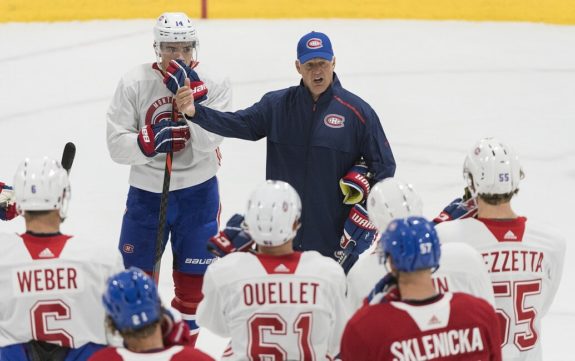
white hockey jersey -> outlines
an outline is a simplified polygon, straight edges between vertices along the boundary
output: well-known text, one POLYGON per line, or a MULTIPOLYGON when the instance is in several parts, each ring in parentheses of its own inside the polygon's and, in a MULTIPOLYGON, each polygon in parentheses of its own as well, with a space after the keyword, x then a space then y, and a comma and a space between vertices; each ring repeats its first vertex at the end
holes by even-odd
POLYGON ((105 314, 101 299, 107 278, 124 268, 119 251, 115 247, 103 248, 101 240, 81 239, 65 235, 42 237, 25 234, 21 236, 14 234, 0 234, 0 243, 3 247, 0 258, 0 347, 29 341, 33 339, 46 341, 68 347, 77 348, 89 342, 106 344, 106 333, 104 324, 105 314))
POLYGON ((232 360, 248 360, 261 359, 265 356, 275 360, 325 360, 327 355, 333 356, 338 353, 341 335, 350 314, 345 306, 345 276, 341 267, 333 260, 313 251, 302 252, 297 252, 284 256, 257 255, 242 252, 229 254, 209 266, 205 276, 202 290, 204 297, 198 308, 197 323, 222 337, 231 337, 232 360))
POLYGON ((523 216, 513 220, 502 221, 470 218, 442 223, 436 227, 441 242, 463 242, 470 245, 479 251, 483 258, 484 264, 490 275, 494 291, 497 311, 501 325, 503 359, 507 361, 529 361, 542 360, 540 336, 540 327, 541 319, 548 311, 559 285, 562 274, 566 246, 564 240, 553 232, 532 227, 523 216))
MULTIPOLYGON (((495 307, 495 301, 489 275, 485 268, 480 254, 469 245, 458 243, 442 244, 441 249, 440 267, 433 275, 433 279, 436 290, 441 293, 450 292, 464 292, 484 299, 495 307)), ((362 305, 363 301, 376 284, 387 272, 384 266, 379 263, 379 253, 373 250, 369 253, 361 256, 354 266, 349 271, 347 277, 348 290, 347 297, 349 306, 352 312, 356 310, 362 305)))
MULTIPOLYGON (((151 158, 146 157, 139 148, 137 139, 140 129, 147 125, 171 119, 173 94, 168 90, 163 82, 163 74, 154 63, 140 65, 123 76, 119 83, 107 112, 107 146, 112 159, 117 163, 131 165, 129 184, 140 189, 157 193, 162 192, 165 162, 165 154, 159 154, 151 158)), ((187 122, 190 128, 191 136, 184 149, 174 154, 170 184, 170 191, 181 189, 199 184, 213 177, 219 168, 221 156, 218 147, 224 139, 220 136, 209 132, 191 122, 187 122)), ((228 81, 216 82, 204 76, 199 70, 195 68, 208 90, 207 99, 201 104, 222 111, 231 111, 231 91, 228 81)))

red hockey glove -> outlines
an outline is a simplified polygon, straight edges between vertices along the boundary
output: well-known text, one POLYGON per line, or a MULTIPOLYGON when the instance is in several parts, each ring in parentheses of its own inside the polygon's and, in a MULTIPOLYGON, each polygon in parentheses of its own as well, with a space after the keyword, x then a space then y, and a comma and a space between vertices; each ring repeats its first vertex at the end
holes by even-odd
POLYGON ((345 176, 341 178, 339 184, 344 197, 343 204, 355 204, 365 200, 370 190, 370 185, 368 177, 368 166, 362 163, 358 163, 351 168, 345 176))
POLYGON ((192 339, 190 336, 190 330, 188 324, 181 318, 181 314, 176 310, 168 308, 163 308, 162 311, 163 312, 161 325, 163 342, 165 347, 176 345, 193 345, 192 339))
POLYGON ((340 244, 341 250, 336 251, 336 256, 347 274, 361 253, 368 249, 377 237, 377 232, 375 226, 369 220, 367 212, 363 205, 357 203, 350 211, 348 218, 344 225, 344 233, 340 240, 340 244))
POLYGON ((208 90, 203 81, 201 81, 197 73, 193 69, 186 65, 183 61, 178 59, 170 61, 169 65, 166 70, 164 78, 164 82, 169 90, 174 94, 176 94, 179 88, 184 86, 184 82, 186 78, 190 78, 190 89, 192 90, 195 103, 196 102, 200 102, 207 99, 208 90))
POLYGON ((16 208, 16 204, 14 202, 14 192, 12 187, 7 185, 0 181, 0 219, 6 221, 10 220, 14 218, 18 215, 16 208))
POLYGON ((187 141, 190 137, 190 130, 185 121, 176 122, 170 121, 163 121, 152 125, 148 125, 141 129, 138 136, 138 144, 142 153, 148 157, 152 157, 160 153, 178 152, 184 148, 187 141))
POLYGON ((238 214, 234 214, 228 221, 225 228, 216 235, 212 237, 208 240, 207 247, 208 251, 218 257, 222 257, 233 252, 252 251, 254 242, 249 235, 243 230, 242 225, 245 216, 238 214))

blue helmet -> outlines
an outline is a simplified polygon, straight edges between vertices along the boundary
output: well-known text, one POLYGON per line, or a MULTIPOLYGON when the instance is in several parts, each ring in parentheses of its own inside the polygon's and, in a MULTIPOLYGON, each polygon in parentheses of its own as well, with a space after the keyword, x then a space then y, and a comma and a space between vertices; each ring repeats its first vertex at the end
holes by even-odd
POLYGON ((121 331, 140 329, 159 320, 161 313, 161 305, 156 286, 153 280, 141 270, 135 267, 131 267, 110 277, 107 282, 106 290, 102 298, 106 312, 113 322, 116 328, 121 331))
POLYGON ((397 219, 391 222, 382 236, 381 235, 380 244, 386 257, 391 256, 395 266, 399 271, 406 272, 412 272, 417 270, 430 268, 435 270, 439 265, 441 252, 439 240, 433 225, 434 224, 419 216, 412 216, 404 219, 397 219))

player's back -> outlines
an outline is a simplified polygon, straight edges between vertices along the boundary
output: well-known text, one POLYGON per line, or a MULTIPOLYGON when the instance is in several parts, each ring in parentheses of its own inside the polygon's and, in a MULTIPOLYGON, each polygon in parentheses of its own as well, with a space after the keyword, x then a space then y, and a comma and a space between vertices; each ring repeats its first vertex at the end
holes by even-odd
MULTIPOLYGON (((484 267, 480 254, 472 247, 465 244, 441 244, 441 265, 433 275, 434 286, 438 292, 465 292, 484 299, 494 305, 494 298, 489 276, 484 267)), ((349 272, 347 276, 348 291, 347 296, 349 306, 352 311, 358 310, 363 301, 376 284, 387 272, 384 266, 379 263, 380 255, 374 249, 370 254, 362 255, 349 272)))
POLYGON ((120 254, 115 247, 105 248, 100 240, 79 239, 66 235, 40 236, 8 234, 0 234, 0 242, 3 246, 3 251, 0 255, 0 288, 3 294, 0 298, 0 347, 36 339, 74 348, 78 348, 89 342, 105 344, 104 311, 100 300, 106 279, 112 274, 123 268, 120 254))
POLYGON ((348 315, 345 305, 345 277, 342 269, 336 262, 314 251, 298 252, 285 256, 254 255, 249 253, 237 253, 228 255, 209 266, 204 281, 204 298, 198 309, 197 321, 200 326, 205 327, 222 336, 232 338, 231 344, 235 360, 257 359, 256 355, 265 355, 280 360, 300 360, 325 359, 327 353, 332 354, 338 351, 340 337, 348 315))
POLYGON ((547 313, 559 285, 562 272, 565 249, 565 243, 561 237, 550 231, 532 227, 523 216, 514 220, 502 221, 478 219, 469 219, 447 222, 435 227, 442 242, 465 242, 479 251, 482 255, 486 267, 491 277, 497 309, 501 325, 503 352, 505 360, 542 360, 540 329, 541 318, 547 313))
POLYGON ((119 348, 107 347, 98 351, 89 358, 88 361, 172 361, 213 361, 212 358, 204 353, 189 346, 182 346, 178 345, 168 347, 162 350, 158 350, 146 352, 136 353, 124 348, 119 348))
POLYGON ((485 300, 463 293, 452 293, 448 292, 426 302, 410 303, 399 301, 386 302, 365 306, 358 311, 348 322, 342 339, 341 356, 343 361, 426 360, 449 361, 501 361, 500 340, 497 330, 497 317, 491 305, 485 300))

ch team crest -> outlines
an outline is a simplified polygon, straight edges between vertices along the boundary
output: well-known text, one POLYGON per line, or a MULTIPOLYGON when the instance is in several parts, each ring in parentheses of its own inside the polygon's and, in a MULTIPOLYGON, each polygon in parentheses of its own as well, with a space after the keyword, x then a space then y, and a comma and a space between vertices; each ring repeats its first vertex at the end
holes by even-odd
POLYGON ((165 96, 153 102, 148 108, 145 118, 145 124, 148 125, 156 124, 165 120, 170 121, 172 116, 172 107, 174 106, 172 103, 172 96, 165 96))
POLYGON ((308 40, 306 44, 306 47, 310 49, 318 49, 323 47, 323 44, 321 39, 317 38, 312 38, 308 40))
POLYGON ((342 128, 344 127, 345 117, 337 114, 328 114, 324 119, 324 124, 329 127, 334 128, 342 128))

